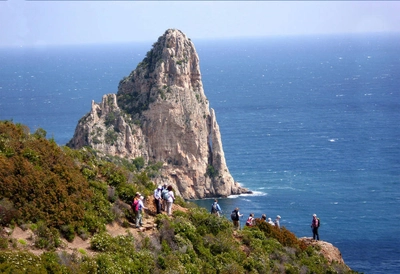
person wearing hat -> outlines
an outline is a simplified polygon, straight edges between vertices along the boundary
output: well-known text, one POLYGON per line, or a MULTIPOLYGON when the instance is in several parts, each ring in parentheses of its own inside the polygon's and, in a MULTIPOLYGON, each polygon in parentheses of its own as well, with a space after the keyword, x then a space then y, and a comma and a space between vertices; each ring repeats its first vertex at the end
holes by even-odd
POLYGON ((313 233, 313 239, 314 241, 316 237, 318 241, 319 239, 319 235, 318 231, 319 225, 319 219, 318 219, 316 214, 313 214, 313 219, 311 225, 311 226, 313 233))
POLYGON ((274 222, 274 223, 276 227, 280 228, 280 222, 281 216, 279 215, 278 214, 274 222))
POLYGON ((136 228, 138 228, 142 226, 142 222, 143 210, 146 209, 148 209, 144 206, 143 202, 144 198, 143 196, 140 196, 138 200, 138 208, 135 221, 136 228))
POLYGON ((275 225, 271 218, 268 218, 268 223, 273 226, 275 226, 275 225))
POLYGON ((160 214, 161 212, 162 197, 161 199, 162 192, 162 187, 160 184, 157 189, 154 190, 154 198, 157 214, 160 214))

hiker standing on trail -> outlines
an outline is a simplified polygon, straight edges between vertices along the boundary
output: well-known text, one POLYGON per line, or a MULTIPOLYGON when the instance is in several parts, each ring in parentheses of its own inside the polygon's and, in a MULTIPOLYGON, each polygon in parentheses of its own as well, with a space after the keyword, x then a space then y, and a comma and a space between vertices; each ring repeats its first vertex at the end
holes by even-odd
POLYGON ((254 224, 254 214, 252 213, 251 212, 246 222, 246 226, 253 226, 254 224))
POLYGON ((266 214, 262 214, 261 219, 263 221, 267 222, 266 219, 266 217, 267 219, 266 214))
POLYGON ((171 185, 169 185, 167 189, 168 191, 167 195, 165 197, 167 201, 167 212, 168 216, 171 216, 172 214, 172 205, 175 199, 173 189, 171 185))
POLYGON ((142 226, 143 225, 142 222, 143 210, 146 209, 148 209, 144 206, 143 201, 144 197, 143 196, 139 196, 141 197, 138 199, 137 213, 136 218, 136 228, 138 228, 142 226))
POLYGON ((316 237, 318 241, 319 240, 319 236, 318 229, 320 225, 320 223, 319 219, 316 214, 313 214, 313 219, 311 225, 311 226, 313 233, 313 239, 314 241, 316 237))
POLYGON ((236 209, 232 211, 231 216, 232 222, 233 220, 234 229, 240 229, 240 223, 239 218, 243 216, 243 214, 240 214, 238 206, 237 208, 234 208, 236 209))
POLYGON ((222 211, 218 203, 217 199, 215 199, 214 202, 211 207, 211 213, 217 215, 219 218, 222 211))
POLYGON ((154 198, 157 214, 160 214, 161 212, 162 196, 161 198, 162 192, 162 187, 160 184, 157 189, 154 192, 154 198))
POLYGON ((136 218, 137 212, 137 208, 136 210, 138 203, 138 201, 140 197, 140 193, 138 192, 137 191, 131 205, 133 213, 134 213, 136 218))
POLYGON ((280 222, 281 216, 279 215, 278 214, 274 222, 274 223, 276 227, 280 228, 280 222))
POLYGON ((273 226, 275 226, 275 225, 271 218, 268 218, 268 223, 273 226))
POLYGON ((162 209, 163 211, 167 211, 167 200, 164 196, 166 195, 164 194, 168 192, 168 191, 167 187, 168 189, 167 183, 164 183, 162 187, 162 192, 161 196, 162 200, 162 209))

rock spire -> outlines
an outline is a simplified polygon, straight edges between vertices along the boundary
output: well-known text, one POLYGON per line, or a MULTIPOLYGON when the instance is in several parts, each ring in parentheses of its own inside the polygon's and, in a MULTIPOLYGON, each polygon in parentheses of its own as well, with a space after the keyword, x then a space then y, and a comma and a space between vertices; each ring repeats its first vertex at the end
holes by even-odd
POLYGON ((205 96, 202 83, 198 56, 192 42, 180 30, 168 29, 156 42, 141 63, 126 77, 120 81, 117 94, 104 95, 100 104, 92 102, 91 111, 80 119, 73 137, 67 145, 73 148, 80 148, 84 146, 90 146, 105 153, 133 159, 142 156, 146 161, 163 162, 162 176, 156 179, 156 184, 165 183, 173 185, 176 192, 186 199, 223 196, 248 192, 234 181, 226 164, 219 128, 214 110, 210 109, 208 100, 205 96))

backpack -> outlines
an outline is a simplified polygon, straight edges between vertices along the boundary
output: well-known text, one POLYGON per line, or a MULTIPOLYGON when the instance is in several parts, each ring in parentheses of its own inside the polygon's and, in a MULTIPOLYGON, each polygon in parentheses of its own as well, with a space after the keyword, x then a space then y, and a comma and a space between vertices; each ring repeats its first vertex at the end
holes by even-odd
POLYGON ((320 227, 321 222, 319 218, 317 218, 318 222, 317 228, 318 227, 320 227))
POLYGON ((249 217, 246 222, 246 226, 252 226, 253 225, 253 221, 252 223, 253 219, 252 217, 249 217))
POLYGON ((134 200, 132 204, 132 208, 133 208, 135 212, 139 211, 139 202, 136 198, 136 200, 134 200))
POLYGON ((234 221, 238 221, 239 219, 238 213, 235 209, 234 211, 232 211, 231 215, 231 219, 234 221))
POLYGON ((212 204, 211 213, 217 213, 218 209, 217 211, 217 204, 215 203, 212 204))
POLYGON ((169 199, 170 195, 169 196, 169 191, 166 189, 165 188, 162 192, 162 199, 167 200, 169 199))

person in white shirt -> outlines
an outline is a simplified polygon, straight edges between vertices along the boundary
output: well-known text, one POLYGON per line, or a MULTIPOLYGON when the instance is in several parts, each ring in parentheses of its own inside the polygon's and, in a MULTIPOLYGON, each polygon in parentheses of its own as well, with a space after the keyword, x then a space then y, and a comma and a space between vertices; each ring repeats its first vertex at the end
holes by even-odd
POLYGON ((279 215, 278 214, 274 222, 276 227, 280 228, 280 222, 281 216, 279 215))
POLYGON ((144 197, 142 196, 141 195, 138 201, 139 205, 138 204, 138 209, 136 219, 136 228, 138 228, 142 226, 143 224, 142 225, 143 210, 146 209, 147 209, 144 205, 143 203, 144 197))
POLYGON ((175 199, 173 189, 171 185, 167 187, 168 191, 168 195, 169 196, 165 197, 167 201, 167 212, 168 216, 171 216, 172 214, 172 205, 175 199))

